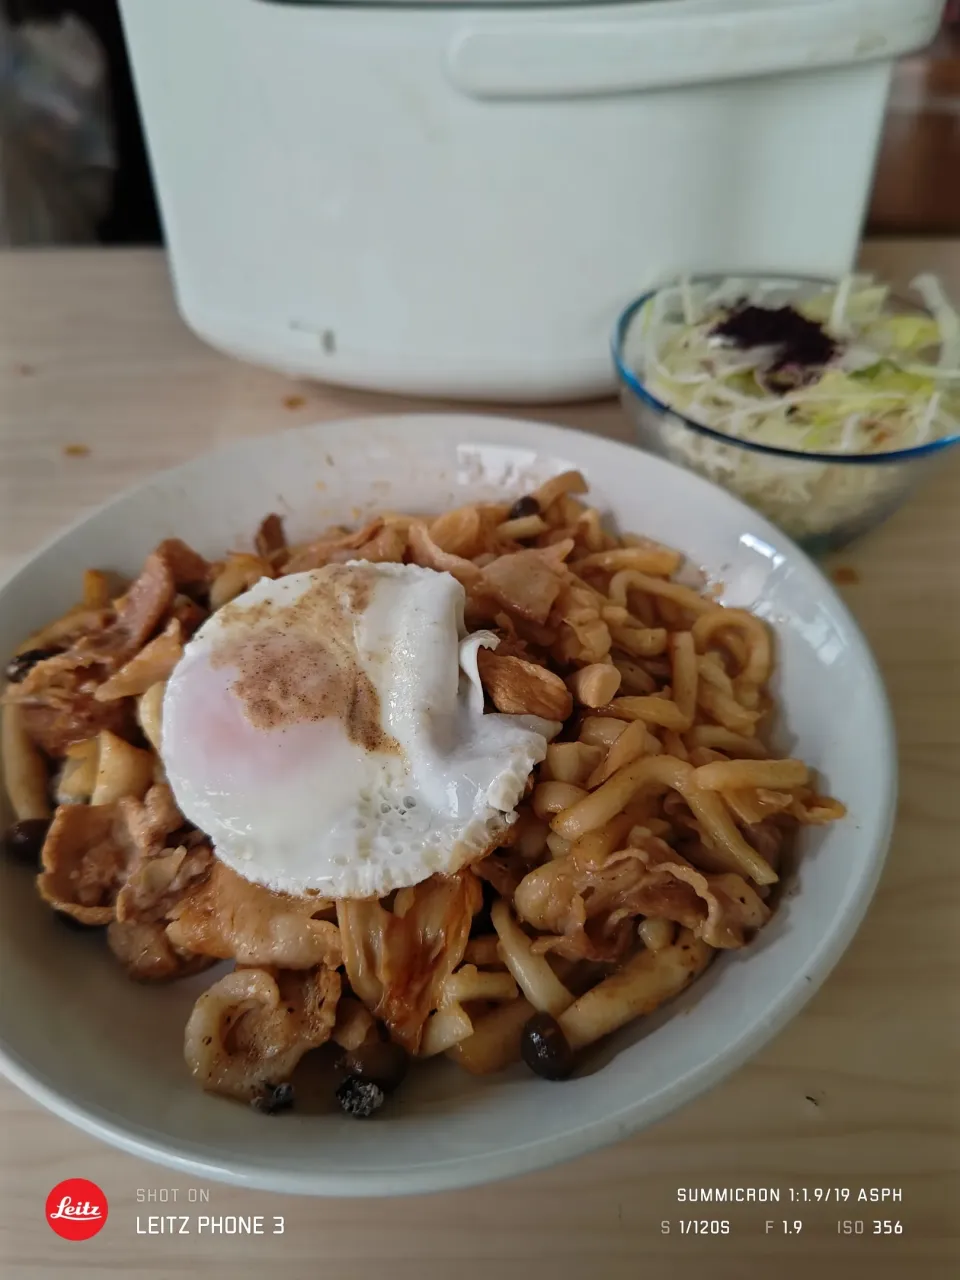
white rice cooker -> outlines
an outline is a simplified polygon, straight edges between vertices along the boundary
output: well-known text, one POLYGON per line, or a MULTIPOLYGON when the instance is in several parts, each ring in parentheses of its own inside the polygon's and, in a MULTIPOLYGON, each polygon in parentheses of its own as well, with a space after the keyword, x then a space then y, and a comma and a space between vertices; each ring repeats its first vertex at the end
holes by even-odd
POLYGON ((944 0, 650 0, 601 4, 360 1, 344 4, 274 0, 120 0, 168 244, 178 305, 189 326, 219 349, 297 375, 365 388, 480 399, 565 400, 612 391, 609 334, 619 308, 648 285, 683 271, 769 269, 838 274, 853 262, 874 163, 894 57, 933 38, 944 0))

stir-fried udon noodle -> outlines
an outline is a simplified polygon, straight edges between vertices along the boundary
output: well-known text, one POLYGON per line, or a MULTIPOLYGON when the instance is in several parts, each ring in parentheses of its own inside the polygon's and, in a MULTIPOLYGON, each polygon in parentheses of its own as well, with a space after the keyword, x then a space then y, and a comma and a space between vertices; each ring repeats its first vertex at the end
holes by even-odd
POLYGON ((384 514, 356 530, 335 526, 307 544, 288 545, 278 516, 263 520, 252 551, 211 563, 177 539, 159 544, 133 583, 116 584, 100 569, 86 571, 81 604, 25 642, 10 664, 3 711, 3 766, 20 842, 42 841, 37 890, 63 920, 105 929, 106 944, 133 980, 171 982, 225 961, 232 966, 196 1002, 185 1027, 185 1058, 196 1080, 208 1090, 255 1103, 289 1097, 289 1082, 303 1055, 330 1041, 359 1062, 366 1047, 391 1042, 412 1059, 445 1055, 473 1074, 498 1071, 523 1057, 543 1075, 567 1075, 570 1055, 657 1008, 687 987, 721 950, 744 947, 769 918, 782 854, 794 829, 843 816, 801 760, 772 758, 764 736, 776 710, 768 686, 774 661, 766 623, 678 581, 682 555, 640 536, 611 533, 583 499, 585 480, 571 471, 515 502, 472 505, 434 516, 384 514), (412 563, 453 575, 466 590, 466 626, 494 630, 500 647, 481 650, 479 667, 488 707, 506 715, 535 715, 564 725, 535 771, 503 843, 454 875, 437 875, 376 901, 282 894, 246 880, 219 860, 206 835, 185 821, 166 782, 159 754, 163 689, 189 638, 208 616, 262 579, 354 560, 412 563))

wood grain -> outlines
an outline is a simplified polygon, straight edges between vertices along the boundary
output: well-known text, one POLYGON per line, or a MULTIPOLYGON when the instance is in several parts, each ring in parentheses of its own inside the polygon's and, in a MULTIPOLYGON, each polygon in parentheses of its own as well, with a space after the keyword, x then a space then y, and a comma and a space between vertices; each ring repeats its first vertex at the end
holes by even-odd
POLYGON ((896 63, 874 181, 868 225, 878 234, 957 234, 960 230, 960 25, 945 29, 933 46, 896 63))
MULTIPOLYGON (((839 558, 850 584, 842 589, 876 651, 892 696, 899 731, 902 796, 893 852, 874 905, 847 956, 806 1010, 755 1060, 706 1096, 633 1140, 551 1171, 476 1191, 407 1200, 323 1202, 210 1186, 209 1213, 284 1215, 283 1237, 138 1236, 136 1215, 191 1212, 183 1200, 192 1181, 111 1150, 45 1112, 6 1083, 0 1083, 0 1272, 6 1280, 157 1280, 195 1275, 260 1280, 272 1271, 287 1277, 496 1280, 668 1277, 672 1280, 835 1277, 938 1280, 958 1273, 960 1189, 960 975, 957 962, 960 886, 956 841, 960 817, 960 458, 945 464, 921 494, 884 528, 839 558), (741 1205, 729 1211, 730 1237, 662 1236, 660 1221, 704 1216, 702 1208, 677 1204, 678 1187, 735 1186, 901 1188, 903 1201, 892 1206, 741 1205), (43 1201, 54 1184, 68 1176, 88 1176, 104 1188, 110 1201, 110 1222, 94 1241, 72 1245, 55 1238, 43 1219, 43 1201), (178 1188, 180 1205, 137 1205, 136 1188, 178 1188), (767 1218, 806 1221, 800 1236, 763 1233, 767 1218), (874 1238, 869 1223, 888 1217, 902 1221, 902 1236, 874 1238), (864 1237, 837 1236, 838 1217, 867 1220, 864 1237)), ((429 405, 303 385, 223 359, 195 340, 175 317, 162 256, 152 252, 78 251, 0 256, 0 573, 62 525, 136 479, 230 439, 300 422, 429 405), (65 456, 70 444, 86 445, 89 455, 65 456)), ((901 282, 922 267, 941 271, 960 295, 960 242, 872 243, 863 257, 901 282)), ((628 438, 616 404, 514 411, 628 438)))

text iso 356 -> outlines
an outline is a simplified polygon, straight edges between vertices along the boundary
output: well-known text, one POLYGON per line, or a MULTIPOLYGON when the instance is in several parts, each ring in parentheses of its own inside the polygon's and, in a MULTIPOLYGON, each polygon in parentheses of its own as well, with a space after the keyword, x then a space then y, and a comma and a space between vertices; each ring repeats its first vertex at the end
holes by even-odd
POLYGON ((865 1235, 870 1234, 875 1236, 903 1234, 903 1226, 900 1220, 838 1220, 836 1226, 837 1234, 844 1235, 865 1235))

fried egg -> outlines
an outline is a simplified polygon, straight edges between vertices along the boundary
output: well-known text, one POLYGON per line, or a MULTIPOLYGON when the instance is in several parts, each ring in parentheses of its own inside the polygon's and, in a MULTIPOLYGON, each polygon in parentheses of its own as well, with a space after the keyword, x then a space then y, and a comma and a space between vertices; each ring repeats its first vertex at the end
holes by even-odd
POLYGON ((247 879, 293 895, 313 891, 332 897, 379 897, 440 872, 453 873, 501 842, 532 770, 561 726, 535 717, 486 713, 477 666, 478 649, 498 642, 490 632, 464 633, 464 589, 451 575, 412 565, 353 562, 261 582, 210 617, 191 640, 167 684, 162 715, 162 759, 181 812, 213 840, 218 857, 247 879))

